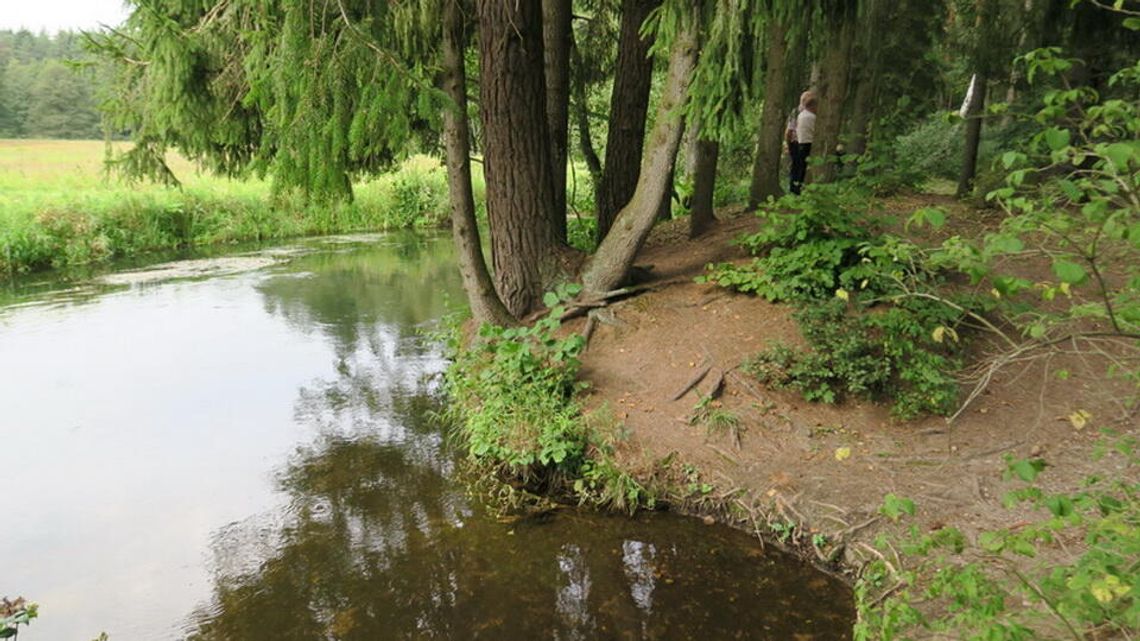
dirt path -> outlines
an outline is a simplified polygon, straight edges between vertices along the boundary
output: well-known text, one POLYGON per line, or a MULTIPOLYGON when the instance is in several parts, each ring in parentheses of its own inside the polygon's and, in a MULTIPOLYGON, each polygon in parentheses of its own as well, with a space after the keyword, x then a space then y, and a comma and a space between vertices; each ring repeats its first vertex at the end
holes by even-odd
POLYGON ((583 377, 592 384, 591 406, 608 405, 631 433, 618 452, 623 464, 645 479, 662 473, 662 461, 685 468, 693 479, 716 486, 706 496, 730 499, 736 514, 721 513, 725 519, 770 535, 790 523, 797 524, 790 540, 802 543, 821 533, 830 541, 817 556, 830 556, 849 571, 867 557, 862 545, 891 523, 877 516, 885 493, 912 498, 918 506, 917 521, 926 530, 951 524, 971 537, 980 529, 1007 526, 1018 516, 1002 507, 1004 456, 1041 456, 1051 467, 1040 479, 1047 489, 1071 488, 1094 470, 1111 474, 1114 460, 1091 461, 1090 451, 1100 437, 1098 426, 1137 432, 1137 420, 1115 396, 1123 389, 1106 383, 1103 366, 1071 357, 1057 357, 1003 370, 988 388, 953 424, 939 417, 903 423, 892 420, 886 407, 855 403, 834 406, 806 403, 796 393, 770 390, 736 369, 743 360, 774 341, 795 342, 801 340, 789 307, 692 281, 708 262, 745 258, 729 241, 759 223, 755 217, 743 215, 721 221, 706 237, 688 242, 682 219, 656 233, 637 264, 653 264, 653 281, 673 283, 605 309, 584 357, 583 377), (715 431, 689 421, 697 403, 723 377, 722 409, 740 418, 740 428, 715 431), (1088 427, 1077 431, 1066 417, 1080 409, 1093 415, 1088 427), (670 400, 703 369, 710 368, 702 382, 676 400, 670 400), (1071 373, 1065 381, 1055 374, 1062 368, 1071 373))

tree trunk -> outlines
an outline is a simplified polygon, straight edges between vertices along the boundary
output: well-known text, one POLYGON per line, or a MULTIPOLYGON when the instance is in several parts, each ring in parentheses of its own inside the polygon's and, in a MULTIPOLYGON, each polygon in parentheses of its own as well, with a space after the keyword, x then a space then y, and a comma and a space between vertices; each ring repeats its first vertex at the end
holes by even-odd
POLYGON ((652 228, 663 196, 669 188, 668 178, 676 157, 683 129, 683 117, 681 111, 696 64, 700 8, 699 3, 694 3, 693 14, 677 34, 671 51, 669 65, 654 127, 649 138, 649 146, 632 199, 619 213, 611 231, 603 240, 598 250, 586 264, 583 274, 585 296, 596 295, 613 289, 621 283, 633 263, 637 252, 652 228))
POLYGON ((544 60, 546 87, 546 104, 554 195, 553 226, 557 239, 561 242, 566 242, 566 198, 569 86, 570 39, 571 27, 571 0, 542 0, 543 18, 544 60))
POLYGON ((481 73, 480 94, 480 111, 484 137, 484 172, 495 281, 499 295, 510 313, 517 319, 539 306, 543 288, 555 268, 560 251, 554 224, 554 192, 547 132, 541 6, 535 2, 504 2, 500 0, 479 0, 478 7, 480 29, 479 48, 481 73))
POLYGON ((777 198, 783 193, 780 187, 780 162, 783 148, 788 88, 787 67, 788 32, 786 22, 776 17, 771 17, 767 29, 768 46, 765 79, 764 104, 756 152, 754 157, 749 195, 749 208, 754 209, 771 196, 777 198))
POLYGON ((848 152, 853 156, 860 156, 866 152, 869 126, 871 122, 881 63, 881 43, 877 41, 885 31, 886 3, 882 0, 865 0, 867 9, 864 27, 858 38, 856 59, 862 61, 854 73, 855 88, 853 97, 849 133, 850 146, 848 152))
POLYGON ((967 105, 965 140, 965 147, 963 153, 963 162, 956 193, 959 198, 972 194, 976 173, 977 155, 980 141, 983 119, 982 111, 984 107, 987 81, 984 75, 980 73, 976 77, 974 92, 967 105))
POLYGON ((843 5, 829 21, 827 44, 821 65, 818 102, 819 106, 812 149, 813 154, 826 161, 813 172, 813 179, 820 182, 830 181, 835 175, 835 156, 843 121, 844 107, 848 90, 853 44, 855 39, 856 15, 854 0, 844 0, 843 5))
POLYGON ((696 238, 709 228, 715 220, 713 205, 713 200, 719 151, 719 142, 701 139, 696 146, 696 152, 693 195, 690 213, 690 219, 689 238, 696 238))
POLYGON ((638 184, 645 134, 646 113, 648 108, 653 62, 648 53, 653 39, 641 37, 640 28, 650 13, 662 0, 622 0, 621 31, 611 103, 609 126, 602 179, 598 191, 597 213, 599 242, 607 234, 618 212, 629 202, 638 184))
POLYGON ((588 103, 584 79, 582 71, 583 66, 581 55, 571 33, 571 46, 575 69, 580 71, 571 74, 573 100, 570 106, 573 110, 580 151, 586 163, 589 172, 594 193, 594 203, 599 201, 599 189, 603 171, 601 161, 594 147, 590 128, 588 103))
POLYGON ((469 131, 467 117, 466 82, 464 58, 464 37, 462 13, 457 0, 445 0, 443 19, 443 88, 454 104, 445 109, 443 119, 453 238, 455 243, 461 276, 474 319, 479 323, 508 324, 513 320, 497 294, 483 256, 476 219, 470 167, 469 131))

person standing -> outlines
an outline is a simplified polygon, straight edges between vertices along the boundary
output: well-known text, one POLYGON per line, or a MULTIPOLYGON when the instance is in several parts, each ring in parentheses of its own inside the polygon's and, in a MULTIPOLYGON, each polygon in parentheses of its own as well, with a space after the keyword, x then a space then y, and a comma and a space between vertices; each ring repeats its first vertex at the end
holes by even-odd
POLYGON ((802 186, 806 178, 807 168, 807 160, 810 155, 814 135, 817 100, 813 92, 809 91, 802 93, 799 112, 796 118, 794 135, 796 141, 789 144, 791 160, 790 192, 797 195, 801 193, 802 186))

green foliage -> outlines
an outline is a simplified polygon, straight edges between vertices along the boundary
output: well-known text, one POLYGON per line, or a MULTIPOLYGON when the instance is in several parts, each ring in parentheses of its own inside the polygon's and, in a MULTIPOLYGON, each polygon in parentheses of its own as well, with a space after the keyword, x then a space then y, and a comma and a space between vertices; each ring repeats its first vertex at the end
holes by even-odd
MULTIPOLYGON (((897 138, 895 142, 898 160, 926 176, 949 179, 956 179, 961 169, 962 157, 964 145, 964 128, 961 122, 947 118, 940 114, 935 114, 919 123, 911 130, 897 138)), ((979 149, 979 158, 983 159, 987 156, 979 149)), ((979 165, 983 167, 987 164, 985 160, 980 160, 979 165)))
POLYGON ((960 366, 949 340, 936 340, 936 329, 954 326, 960 319, 956 311, 938 302, 904 298, 889 307, 852 312, 844 301, 835 299, 815 303, 797 310, 794 315, 808 344, 807 350, 777 344, 746 361, 745 369, 763 382, 778 388, 791 388, 800 392, 806 400, 834 403, 850 395, 878 401, 891 401, 894 414, 900 418, 909 419, 925 414, 948 414, 956 408, 959 386, 953 374, 960 366))
MULTIPOLYGON (((1044 348, 1066 339, 1096 341, 1101 338, 1133 352, 1140 347, 1140 144, 1140 93, 1140 66, 1129 66, 1112 75, 1102 92, 1089 87, 1072 87, 1061 77, 1077 63, 1062 56, 1057 47, 1033 51, 1019 58, 1027 79, 1039 84, 1040 103, 1029 116, 1017 116, 1026 132, 1021 143, 1000 156, 1000 169, 1005 175, 1004 184, 986 196, 1005 211, 1000 229, 975 242, 951 237, 931 258, 943 266, 967 274, 973 283, 992 285, 993 298, 986 305, 1029 340, 1023 349, 1044 348), (1053 277, 1033 282, 1012 270, 1010 258, 1029 255, 1047 261, 1053 277)), ((1140 368, 1127 359, 1117 360, 1111 369, 1140 383, 1140 368)))
POLYGON ((736 240, 752 254, 765 254, 748 265, 739 266, 728 263, 710 266, 709 274, 700 278, 697 282, 710 282, 742 292, 758 294, 771 301, 799 301, 829 297, 839 285, 840 273, 860 262, 859 247, 872 238, 874 225, 866 211, 869 200, 867 193, 844 184, 809 185, 801 197, 785 197, 759 212, 770 223, 760 232, 736 240))
MULTIPOLYGON (((1008 505, 1023 503, 1040 514, 1034 521, 1012 528, 984 531, 972 543, 952 527, 924 533, 914 527, 899 541, 879 540, 877 546, 902 550, 898 568, 878 559, 867 566, 855 586, 859 619, 854 631, 856 640, 888 641, 909 638, 918 629, 972 639, 1088 638, 1096 630, 1096 638, 1128 638, 1127 633, 1140 627, 1140 491, 1135 472, 1140 462, 1133 439, 1113 437, 1110 454, 1124 465, 1124 472, 1111 478, 1091 477, 1077 492, 1049 493, 1032 484, 1043 468, 1039 461, 1007 458, 1007 477, 1021 479, 1028 484, 1006 496, 1008 505), (1084 549, 1056 560, 1060 542, 1083 538, 1084 549), (1048 561, 1025 561, 1052 554, 1048 561), (919 592, 912 587, 920 581, 924 588, 919 592)), ((913 503, 888 494, 883 511, 897 520, 904 512, 913 516, 913 503)))
POLYGON ((593 253, 596 248, 597 242, 596 238, 597 234, 597 220, 593 217, 575 216, 567 219, 567 236, 568 244, 572 247, 586 253, 593 253))
MULTIPOLYGON (((959 392, 954 373, 960 365, 955 355, 959 338, 957 330, 970 307, 932 293, 943 282, 938 266, 930 263, 926 250, 897 237, 876 232, 876 221, 868 215, 871 190, 865 180, 855 180, 809 187, 800 198, 785 198, 763 214, 771 223, 762 231, 736 241, 760 257, 743 266, 728 264, 713 266, 702 280, 762 296, 773 301, 792 301, 798 308, 794 316, 807 343, 806 349, 777 344, 753 357, 745 367, 766 384, 798 390, 807 400, 833 403, 849 396, 892 402, 895 415, 906 420, 926 413, 947 414, 954 410, 959 392)), ((942 226, 946 216, 938 209, 917 211, 908 224, 942 226)))
POLYGON ((245 241, 260 241, 308 235, 437 226, 448 217, 445 172, 432 158, 414 156, 396 170, 359 187, 355 202, 320 205, 306 201, 297 194, 282 194, 272 199, 266 183, 198 177, 181 189, 121 185, 99 174, 96 143, 70 142, 0 144, 0 167, 10 168, 15 180, 4 180, 8 172, 0 173, 0 273, 15 273, 88 264, 159 250, 174 250, 245 241))
POLYGON ((138 5, 119 31, 91 36, 89 45, 116 66, 115 91, 106 105, 113 128, 129 132, 138 144, 125 152, 126 168, 162 178, 165 151, 172 148, 226 176, 271 175, 278 192, 297 188, 316 201, 351 200, 353 178, 381 172, 410 152, 428 150, 438 136, 422 135, 435 130, 443 105, 442 93, 432 87, 430 65, 438 37, 439 3, 381 3, 350 1, 312 5, 280 1, 242 0, 215 5, 164 0, 138 5))
POLYGON ((34 34, 26 30, 0 30, 0 138, 102 139, 104 133, 98 107, 107 78, 106 70, 94 64, 81 45, 81 34, 63 30, 51 36, 45 33, 34 34))
POLYGON ((452 342, 454 359, 445 376, 446 388, 452 401, 447 414, 457 429, 457 435, 475 462, 495 471, 501 479, 555 495, 575 495, 579 501, 622 510, 632 510, 652 500, 643 486, 613 463, 613 426, 596 414, 585 414, 575 396, 586 385, 577 379, 584 340, 578 333, 559 337, 560 318, 566 311, 561 302, 578 294, 580 286, 565 285, 543 297, 551 312, 531 326, 505 328, 484 324, 466 349, 460 347, 457 333, 452 342))

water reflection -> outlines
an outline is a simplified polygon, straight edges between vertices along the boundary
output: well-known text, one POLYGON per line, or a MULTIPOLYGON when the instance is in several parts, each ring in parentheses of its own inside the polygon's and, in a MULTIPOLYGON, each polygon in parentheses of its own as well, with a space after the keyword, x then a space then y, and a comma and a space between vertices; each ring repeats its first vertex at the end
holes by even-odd
POLYGON ((267 309, 301 331, 326 335, 336 348, 335 377, 303 385, 295 403, 295 419, 320 437, 297 449, 279 475, 279 489, 289 496, 286 513, 254 516, 216 540, 215 598, 190 618, 185 637, 198 641, 249 639, 554 639, 570 641, 601 638, 782 638, 796 631, 819 638, 845 638, 845 592, 801 568, 761 554, 744 536, 683 520, 651 515, 634 520, 568 512, 546 522, 499 523, 468 499, 455 472, 454 455, 429 417, 440 401, 429 375, 443 366, 433 347, 415 338, 414 326, 444 309, 430 290, 450 276, 451 263, 387 256, 404 270, 362 266, 352 253, 308 256, 295 265, 305 278, 282 276, 259 285, 267 309), (762 583, 759 575, 784 572, 786 581, 762 583), (795 583, 813 581, 815 593, 795 583), (801 612, 786 612, 787 603, 801 612))
POLYGON ((601 639, 842 638, 850 616, 847 593, 824 577, 760 552, 743 534, 657 514, 630 519, 565 511, 546 521, 498 522, 469 500, 455 469, 456 456, 429 417, 441 403, 434 377, 444 365, 437 346, 419 339, 419 328, 462 299, 448 241, 397 239, 305 244, 283 265, 228 277, 146 284, 81 298, 82 304, 34 304, 0 313, 0 435, 15 456, 0 471, 4 487, 34 488, 36 500, 21 506, 20 527, 0 530, 0 565, 14 586, 45 604, 31 638, 87 639, 106 629, 114 641, 146 640, 601 639))

